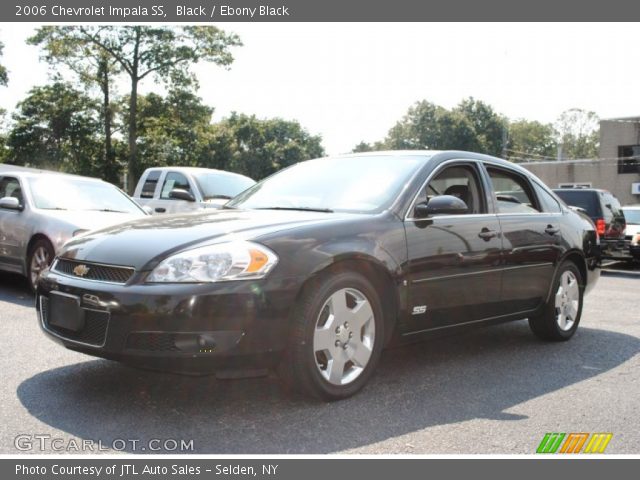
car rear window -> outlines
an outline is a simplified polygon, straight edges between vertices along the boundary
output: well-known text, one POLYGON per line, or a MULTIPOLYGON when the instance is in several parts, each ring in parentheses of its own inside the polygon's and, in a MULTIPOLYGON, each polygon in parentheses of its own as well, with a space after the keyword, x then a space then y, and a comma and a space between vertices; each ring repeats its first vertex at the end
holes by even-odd
POLYGON ((579 207, 585 210, 590 217, 595 218, 600 216, 601 214, 598 203, 598 198, 596 192, 584 191, 574 190, 576 191, 560 190, 553 191, 568 205, 571 206, 579 207))

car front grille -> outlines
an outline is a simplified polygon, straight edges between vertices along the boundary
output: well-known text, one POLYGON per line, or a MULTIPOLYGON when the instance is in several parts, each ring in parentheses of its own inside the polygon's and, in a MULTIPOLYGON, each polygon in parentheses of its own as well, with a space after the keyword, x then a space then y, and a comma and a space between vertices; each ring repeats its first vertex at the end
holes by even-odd
POLYGON ((66 259, 57 258, 51 270, 73 277, 109 283, 124 284, 132 277, 135 272, 135 268, 129 267, 97 264, 66 259))
POLYGON ((181 350, 176 344, 176 340, 179 338, 180 334, 160 332, 135 332, 128 335, 126 343, 126 349, 151 352, 176 352, 181 350))
POLYGON ((40 311, 42 322, 47 330, 55 334, 60 337, 77 342, 95 346, 104 346, 110 315, 107 311, 84 309, 84 328, 79 331, 72 331, 49 324, 49 299, 44 296, 40 296, 40 311))

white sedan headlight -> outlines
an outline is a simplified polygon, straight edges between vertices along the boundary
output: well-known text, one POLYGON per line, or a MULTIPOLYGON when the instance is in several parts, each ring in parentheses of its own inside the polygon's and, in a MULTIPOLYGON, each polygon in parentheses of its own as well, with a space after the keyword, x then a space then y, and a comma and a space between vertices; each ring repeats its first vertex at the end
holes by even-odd
POLYGON ((636 246, 640 245, 640 234, 636 234, 632 237, 631 244, 632 246, 636 246))
POLYGON ((245 241, 234 241, 201 247, 180 252, 165 259, 156 267, 146 279, 147 283, 200 282, 212 282, 263 278, 276 264, 278 259, 275 253, 261 245, 245 241))

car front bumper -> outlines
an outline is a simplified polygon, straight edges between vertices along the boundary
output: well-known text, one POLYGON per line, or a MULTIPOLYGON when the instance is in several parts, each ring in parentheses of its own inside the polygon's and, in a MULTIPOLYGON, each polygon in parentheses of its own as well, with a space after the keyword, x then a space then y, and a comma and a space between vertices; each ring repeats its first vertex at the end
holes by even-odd
POLYGON ((216 284, 155 284, 117 285, 72 278, 47 270, 40 278, 36 298, 39 325, 47 336, 69 349, 142 367, 185 373, 211 373, 219 370, 250 368, 269 368, 275 365, 287 342, 289 313, 300 285, 299 279, 291 278, 272 280, 223 282, 216 284), (82 323, 71 329, 60 326, 60 315, 54 311, 61 297, 77 302, 82 323), (55 304, 50 300, 55 297, 55 304))

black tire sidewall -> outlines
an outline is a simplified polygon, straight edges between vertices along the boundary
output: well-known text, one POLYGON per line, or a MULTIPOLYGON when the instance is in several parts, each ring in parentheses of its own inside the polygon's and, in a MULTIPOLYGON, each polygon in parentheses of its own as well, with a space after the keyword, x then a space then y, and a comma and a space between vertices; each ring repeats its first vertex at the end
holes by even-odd
POLYGON ((30 288, 32 292, 35 292, 37 285, 33 285, 31 282, 31 265, 33 256, 36 250, 40 247, 44 247, 48 251, 50 260, 49 266, 54 259, 55 253, 53 247, 50 241, 42 238, 35 242, 30 248, 28 252, 26 269, 27 273, 27 281, 30 288))
POLYGON ((346 272, 332 275, 325 275, 316 281, 305 294, 307 302, 303 312, 299 312, 304 315, 304 332, 303 336, 305 344, 300 351, 303 356, 303 365, 308 382, 318 396, 325 399, 334 400, 348 397, 356 393, 367 383, 374 371, 380 357, 384 342, 384 324, 383 311, 377 291, 365 277, 353 272, 346 272), (375 335, 371 358, 361 374, 352 382, 347 385, 341 386, 333 385, 323 378, 316 365, 315 354, 313 350, 313 339, 318 316, 327 299, 334 293, 342 288, 354 288, 361 292, 368 300, 374 313, 375 335))

